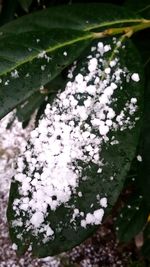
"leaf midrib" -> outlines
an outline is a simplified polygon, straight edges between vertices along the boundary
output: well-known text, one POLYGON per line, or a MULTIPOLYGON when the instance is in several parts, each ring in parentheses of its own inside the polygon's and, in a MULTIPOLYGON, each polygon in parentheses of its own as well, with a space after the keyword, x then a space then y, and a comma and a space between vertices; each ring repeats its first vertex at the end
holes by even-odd
MULTIPOLYGON (((87 35, 80 37, 77 38, 69 41, 64 42, 61 44, 54 45, 53 47, 49 47, 46 49, 42 49, 44 50, 39 51, 39 53, 43 51, 46 53, 49 53, 61 48, 71 45, 72 45, 79 42, 88 40, 89 39, 94 39, 93 33, 91 32, 90 31, 87 35)), ((28 57, 24 60, 20 61, 17 63, 12 67, 7 69, 7 70, 0 73, 0 76, 5 75, 6 75, 10 72, 25 64, 34 60, 35 59, 37 59, 38 54, 34 55, 28 57)))
POLYGON ((85 28, 84 31, 88 31, 96 29, 105 27, 110 26, 111 26, 124 23, 135 23, 139 22, 139 24, 142 20, 142 18, 138 19, 122 19, 114 21, 111 21, 103 22, 99 24, 98 24, 88 27, 85 28))

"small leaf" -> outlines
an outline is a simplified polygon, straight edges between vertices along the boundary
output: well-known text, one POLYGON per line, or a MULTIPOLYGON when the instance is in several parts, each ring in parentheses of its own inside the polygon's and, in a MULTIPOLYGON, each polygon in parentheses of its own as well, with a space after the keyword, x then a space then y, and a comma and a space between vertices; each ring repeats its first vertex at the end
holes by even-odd
POLYGON ((24 152, 18 159, 15 176, 12 182, 7 214, 10 227, 10 234, 13 241, 17 245, 19 254, 23 254, 29 246, 33 254, 39 257, 56 254, 70 249, 84 240, 93 232, 102 221, 104 215, 106 216, 115 202, 121 190, 127 173, 135 153, 140 131, 140 121, 143 93, 142 68, 138 54, 130 41, 123 42, 122 38, 113 38, 94 43, 73 65, 68 74, 68 82, 65 89, 56 94, 54 101, 46 106, 45 112, 41 119, 37 128, 31 133, 31 137, 24 152))

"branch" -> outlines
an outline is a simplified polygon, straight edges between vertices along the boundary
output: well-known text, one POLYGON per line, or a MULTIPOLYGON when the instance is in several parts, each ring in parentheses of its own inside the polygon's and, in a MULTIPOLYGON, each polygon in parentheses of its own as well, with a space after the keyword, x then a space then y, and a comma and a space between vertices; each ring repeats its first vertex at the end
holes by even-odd
POLYGON ((150 28, 150 20, 143 19, 142 21, 143 22, 136 25, 123 27, 113 28, 107 29, 101 32, 95 33, 93 33, 93 37, 96 39, 98 38, 102 38, 116 35, 120 34, 124 34, 125 36, 130 37, 135 33, 139 31, 143 30, 147 28, 150 28))

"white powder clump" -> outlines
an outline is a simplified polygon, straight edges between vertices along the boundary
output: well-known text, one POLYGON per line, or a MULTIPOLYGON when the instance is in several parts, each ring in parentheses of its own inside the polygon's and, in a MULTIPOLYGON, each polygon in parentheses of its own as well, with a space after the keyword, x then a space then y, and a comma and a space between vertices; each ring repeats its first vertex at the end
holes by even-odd
POLYGON ((100 203, 101 207, 102 207, 106 208, 107 206, 107 198, 105 197, 100 199, 100 203))
POLYGON ((46 51, 42 51, 38 54, 38 58, 44 58, 46 54, 46 51))
POLYGON ((97 59, 96 58, 92 58, 89 62, 88 67, 89 72, 94 72, 96 70, 98 63, 97 59))
POLYGON ((84 228, 86 228, 87 225, 97 225, 101 224, 104 214, 104 209, 101 208, 96 210, 92 213, 87 213, 85 219, 82 219, 81 222, 81 226, 84 228))
MULTIPOLYGON (((83 75, 79 73, 75 78, 75 81, 80 84, 84 83, 83 82, 83 75)), ((72 85, 72 84, 71 83, 71 85, 72 85)))
POLYGON ((67 56, 67 52, 65 50, 63 54, 65 56, 67 56))
POLYGON ((100 224, 102 221, 104 215, 104 211, 101 207, 101 209, 95 210, 94 213, 95 220, 95 224, 100 224))
POLYGON ((140 162, 142 162, 142 158, 141 155, 137 155, 137 160, 140 162))
POLYGON ((135 73, 131 75, 131 79, 136 82, 139 82, 140 78, 138 73, 135 73))
POLYGON ((11 72, 11 77, 14 78, 18 78, 19 76, 18 72, 19 71, 15 70, 11 72))
POLYGON ((37 228, 43 223, 44 219, 43 213, 41 212, 35 212, 31 218, 30 221, 32 225, 36 228, 37 228))
POLYGON ((99 127, 99 131, 102 136, 107 134, 109 132, 109 128, 108 125, 104 125, 102 123, 99 127))
POLYGON ((17 250, 18 247, 17 246, 14 242, 12 245, 12 248, 13 250, 17 250))

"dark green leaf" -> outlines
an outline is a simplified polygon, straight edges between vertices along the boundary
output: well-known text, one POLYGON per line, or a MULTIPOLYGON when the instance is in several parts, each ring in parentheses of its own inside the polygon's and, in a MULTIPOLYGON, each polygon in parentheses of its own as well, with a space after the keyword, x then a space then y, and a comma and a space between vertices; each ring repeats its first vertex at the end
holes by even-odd
POLYGON ((150 108, 149 110, 150 104, 150 65, 149 63, 146 67, 146 75, 145 94, 145 101, 144 114, 144 118, 142 132, 140 146, 141 146, 141 150, 142 162, 139 163, 138 170, 138 177, 137 181, 144 198, 147 204, 150 208, 150 108))
POLYGON ((65 77, 64 79, 62 75, 59 75, 49 83, 44 86, 32 95, 22 104, 17 107, 17 110, 16 115, 19 121, 24 122, 29 121, 32 116, 32 115, 35 110, 39 110, 43 104, 43 102, 47 102, 46 98, 48 98, 50 102, 50 98, 52 98, 53 94, 61 88, 64 88, 66 82, 65 77))
POLYGON ((146 227, 144 231, 144 245, 142 247, 142 253, 145 258, 150 260, 150 222, 148 222, 146 227))
POLYGON ((140 14, 143 17, 147 19, 149 19, 150 17, 150 4, 149 0, 135 1, 137 0, 126 0, 124 5, 126 5, 124 6, 130 10, 134 11, 136 14, 140 14))
POLYGON ((21 105, 17 107, 17 110, 16 115, 19 121, 24 122, 30 120, 31 117, 35 110, 38 109, 44 100, 45 98, 46 97, 39 92, 35 92, 31 97, 30 96, 26 102, 21 105))
POLYGON ((88 3, 86 4, 65 5, 53 7, 20 18, 2 27, 0 30, 3 34, 8 33, 13 33, 11 32, 17 33, 36 30, 39 29, 41 30, 43 27, 43 30, 53 28, 64 28, 64 29, 68 28, 73 29, 84 30, 88 31, 89 30, 103 28, 104 26, 108 27, 111 25, 118 25, 120 24, 134 22, 134 20, 142 18, 138 15, 134 14, 134 12, 125 9, 125 8, 109 4, 88 3))
POLYGON ((88 45, 92 38, 90 33, 83 32, 75 30, 70 30, 53 29, 53 30, 30 32, 15 34, 2 38, 0 44, 0 77, 1 75, 0 84, 0 119, 16 106, 24 101, 40 88, 40 87, 56 77, 59 73, 77 57, 78 57, 85 47, 88 45))
MULTIPOLYGON (((74 189, 70 188, 72 193, 70 198, 65 202, 57 206, 55 211, 49 206, 47 206, 47 214, 44 215, 44 224, 49 224, 54 232, 53 238, 44 242, 44 237, 39 228, 35 233, 33 228, 27 229, 28 219, 30 224, 31 215, 26 211, 21 210, 20 203, 18 208, 14 201, 25 201, 21 193, 21 183, 14 179, 11 186, 8 211, 7 214, 10 227, 10 234, 13 242, 17 244, 19 254, 23 254, 31 244, 32 253, 39 257, 44 257, 48 255, 53 255, 69 249, 80 243, 86 238, 93 233, 96 228, 97 220, 93 224, 87 223, 85 228, 80 224, 87 220, 88 212, 92 217, 96 209, 100 213, 105 210, 105 217, 115 202, 122 188, 125 177, 130 167, 130 163, 134 156, 139 136, 140 128, 140 121, 138 119, 141 113, 143 90, 142 66, 137 52, 135 48, 129 40, 122 44, 122 39, 118 39, 107 39, 103 42, 108 50, 103 57, 96 49, 97 44, 93 44, 92 52, 88 50, 79 60, 76 67, 72 71, 72 75, 69 82, 73 82, 76 75, 80 73, 85 77, 89 75, 88 65, 90 60, 89 55, 93 58, 97 57, 99 60, 99 64, 95 74, 93 73, 87 85, 93 85, 95 78, 100 79, 96 88, 98 90, 103 87, 106 81, 110 82, 115 81, 118 87, 115 90, 112 97, 110 106, 115 112, 115 116, 111 121, 116 122, 117 117, 128 105, 132 99, 137 99, 138 107, 136 111, 131 114, 126 110, 125 118, 123 125, 127 123, 128 127, 122 128, 120 124, 119 129, 112 128, 108 134, 108 139, 103 142, 102 135, 92 126, 91 117, 103 107, 103 105, 95 111, 96 105, 102 101, 102 97, 101 93, 93 97, 94 102, 90 107, 90 111, 88 119, 84 119, 79 128, 80 132, 85 131, 87 125, 91 127, 91 133, 95 134, 95 138, 102 141, 101 145, 96 145, 97 153, 102 161, 101 164, 94 161, 93 157, 88 161, 79 157, 76 158, 75 168, 80 168, 79 183, 74 189), (116 65, 111 67, 111 74, 106 74, 105 70, 113 60, 120 60, 116 65), (132 73, 139 73, 140 81, 138 82, 131 79, 132 73), (108 204, 107 208, 101 204, 100 199, 107 198, 108 204), (73 217, 75 207, 79 212, 78 216, 73 217), (125 73, 117 74, 122 67, 125 73), (23 225, 17 226, 20 220, 23 225), (109 51, 109 45, 112 47, 109 51)), ((45 142, 47 137, 51 138, 50 129, 53 129, 55 119, 51 116, 43 115, 42 123, 49 123, 42 132, 46 132, 45 142)), ((30 164, 26 158, 26 152, 24 152, 23 159, 24 162, 23 173, 28 176, 28 172, 33 172, 30 175, 31 181, 35 182, 34 172, 30 169, 30 164)), ((51 147, 56 141, 55 139, 49 147, 48 143, 43 144, 43 149, 49 155, 42 164, 46 166, 46 161, 51 155, 51 147)), ((82 106, 84 101, 89 95, 84 92, 75 96, 79 98, 78 107, 82 106)), ((36 151, 31 139, 27 146, 27 153, 31 153, 34 158, 36 151)), ((69 111, 64 108, 58 110, 58 115, 64 116, 72 115, 72 109, 69 111)), ((81 117, 85 114, 81 112, 70 120, 75 123, 73 130, 74 131, 78 125, 78 116, 81 117)), ((36 171, 42 175, 41 163, 37 163, 36 167, 36 171)), ((80 150, 85 151, 88 143, 93 141, 90 137, 80 150)), ((53 194, 52 199, 52 203, 57 203, 54 186, 54 192, 48 192, 53 194)), ((59 174, 53 181, 60 179, 60 175, 65 174, 63 167, 59 174)), ((68 178, 67 174, 59 183, 60 186, 68 178)), ((52 170, 48 168, 48 174, 53 175, 52 170)), ((32 192, 29 192, 28 196, 32 201, 32 192)), ((83 156, 90 155, 89 152, 84 152, 83 156)), ((63 133, 58 136, 58 140, 61 140, 63 133)), ((65 125, 69 126, 69 120, 65 125)), ((74 90, 72 86, 71 93, 74 90)), ((66 143, 68 148, 69 142, 66 143)), ((57 157, 61 156, 60 152, 57 157)), ((67 95, 67 99, 71 96, 67 95)), ((65 159, 65 155, 61 162, 65 159)), ((100 42, 99 46, 103 45, 100 42)), ((40 147, 42 143, 37 146, 40 147)), ((40 176, 39 183, 41 183, 40 176)), ((50 177, 50 183, 52 182, 50 177)))
POLYGON ((0 15, 0 26, 1 26, 13 20, 14 19, 14 15, 16 11, 18 4, 18 0, 6 0, 4 1, 3 1, 2 5, 2 9, 0 15))
POLYGON ((144 226, 146 225, 147 219, 149 212, 149 208, 146 206, 142 196, 138 195, 132 195, 131 198, 125 206, 120 210, 116 223, 116 230, 119 241, 127 242, 129 241, 136 236, 139 232, 143 230, 144 226))
POLYGON ((88 33, 88 30, 97 30, 114 24, 119 25, 125 23, 133 22, 137 21, 139 17, 120 7, 102 4, 89 4, 82 5, 68 6, 70 5, 51 8, 26 16, 25 16, 0 28, 0 77, 2 81, 0 84, 0 119, 19 104, 23 102, 35 92, 40 86, 45 84, 50 81, 55 77, 68 65, 76 58, 79 56, 84 49, 90 42, 92 38, 92 33, 88 33), (44 50, 51 59, 47 62, 46 58, 37 58, 39 53, 44 50), (15 79, 10 76, 15 72, 13 71, 18 71, 19 77, 15 79), (63 56, 64 51, 67 51, 67 56, 63 56), (80 11, 84 9, 84 13, 80 11))

